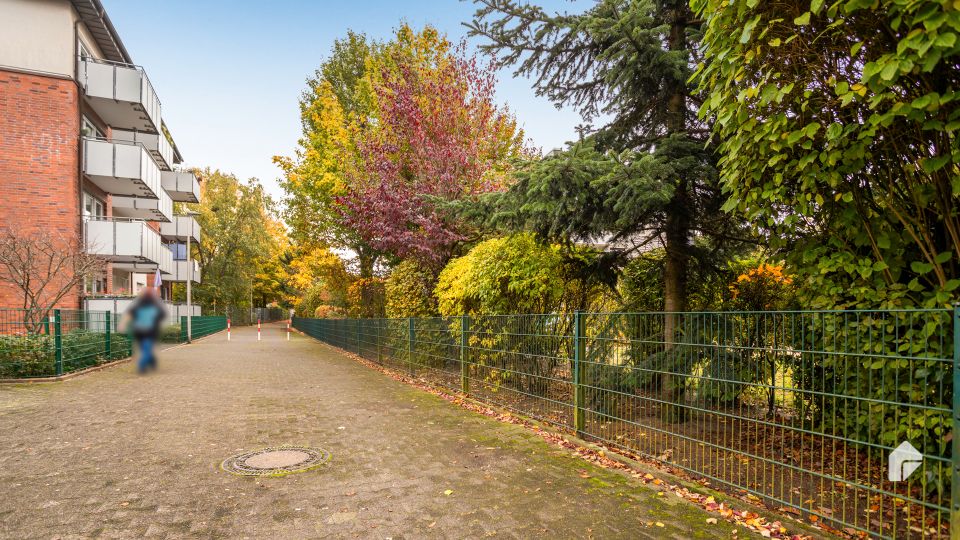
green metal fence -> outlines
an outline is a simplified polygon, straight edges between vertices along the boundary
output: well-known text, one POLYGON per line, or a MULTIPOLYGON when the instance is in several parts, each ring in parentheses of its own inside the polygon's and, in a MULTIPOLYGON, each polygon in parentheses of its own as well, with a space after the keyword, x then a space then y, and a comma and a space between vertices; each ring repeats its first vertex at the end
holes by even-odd
MULTIPOLYGON (((227 329, 227 320, 226 316, 192 316, 190 322, 191 338, 196 339, 222 331, 227 329)), ((187 316, 182 316, 179 328, 180 330, 180 342, 187 342, 187 316)))
POLYGON ((17 309, 0 309, 0 378, 24 378, 57 376, 131 356, 131 341, 126 334, 118 332, 118 320, 110 311, 94 312, 74 310, 54 310, 48 313, 40 313, 17 309))
POLYGON ((956 310, 896 310, 681 313, 592 313, 403 319, 293 319, 293 326, 310 336, 437 385, 574 432, 587 439, 661 461, 707 481, 759 499, 783 512, 852 534, 884 538, 950 538, 950 522, 960 520, 960 396, 953 390, 960 382, 960 309, 956 310), (906 441, 923 455, 918 469, 903 480, 891 479, 890 455, 906 441))
MULTIPOLYGON (((191 316, 191 335, 192 339, 197 339, 225 330, 227 326, 227 316, 191 316)), ((164 327, 161 333, 161 341, 168 343, 183 343, 187 342, 187 316, 181 316, 177 324, 164 327)))

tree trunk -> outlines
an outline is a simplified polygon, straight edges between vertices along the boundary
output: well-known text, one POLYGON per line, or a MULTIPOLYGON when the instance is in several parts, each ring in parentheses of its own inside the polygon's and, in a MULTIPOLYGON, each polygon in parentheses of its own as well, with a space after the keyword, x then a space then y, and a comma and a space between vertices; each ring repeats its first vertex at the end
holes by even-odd
POLYGON ((361 246, 355 249, 358 258, 359 264, 360 278, 373 278, 373 270, 376 260, 376 256, 370 252, 369 248, 361 246))
MULTIPOLYGON (((678 327, 682 316, 677 314, 686 309, 686 288, 689 252, 690 220, 690 205, 687 181, 683 178, 678 178, 675 192, 668 206, 664 233, 666 257, 664 276, 664 352, 663 375, 661 381, 662 399, 666 402, 664 420, 680 423, 686 419, 686 411, 681 405, 685 382, 684 378, 676 375, 682 368, 679 356, 675 351, 678 327)), ((687 92, 686 85, 678 85, 668 102, 669 123, 668 128, 669 133, 680 133, 685 131, 686 100, 687 92)), ((686 22, 681 11, 672 22, 668 41, 670 50, 686 50, 685 36, 686 22)))

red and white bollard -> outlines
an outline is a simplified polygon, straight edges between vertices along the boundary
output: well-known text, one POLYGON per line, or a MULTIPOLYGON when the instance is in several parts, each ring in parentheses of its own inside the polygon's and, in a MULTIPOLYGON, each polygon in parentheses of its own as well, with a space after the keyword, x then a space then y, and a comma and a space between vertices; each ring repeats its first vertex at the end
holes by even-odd
POLYGON ((291 325, 291 321, 292 320, 288 319, 287 330, 287 341, 291 340, 290 339, 291 325))
POLYGON ((262 340, 261 339, 261 321, 258 317, 258 324, 257 322, 258 329, 257 327, 258 333, 258 341, 262 340))
POLYGON ((229 342, 231 338, 231 321, 228 317, 227 324, 227 336, 229 342))

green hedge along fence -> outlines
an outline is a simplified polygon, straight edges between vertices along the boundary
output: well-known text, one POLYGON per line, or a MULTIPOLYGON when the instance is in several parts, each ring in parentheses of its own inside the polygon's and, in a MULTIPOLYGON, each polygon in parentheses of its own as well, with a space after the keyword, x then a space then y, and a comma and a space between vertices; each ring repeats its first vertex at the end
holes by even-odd
POLYGON ((400 319, 293 319, 293 326, 310 336, 448 390, 515 411, 607 445, 661 461, 712 483, 721 484, 799 517, 851 533, 881 538, 948 538, 960 517, 960 396, 953 390, 960 385, 960 309, 956 310, 898 310, 683 313, 591 313, 400 319), (921 467, 904 481, 889 480, 888 455, 906 440, 922 453, 921 467), (666 338, 667 324, 676 330, 666 338))
POLYGON ((0 378, 24 378, 57 376, 130 356, 132 351, 132 344, 128 336, 118 331, 117 317, 109 312, 94 312, 75 310, 54 310, 50 316, 28 313, 24 310, 4 309, 0 311, 0 378))

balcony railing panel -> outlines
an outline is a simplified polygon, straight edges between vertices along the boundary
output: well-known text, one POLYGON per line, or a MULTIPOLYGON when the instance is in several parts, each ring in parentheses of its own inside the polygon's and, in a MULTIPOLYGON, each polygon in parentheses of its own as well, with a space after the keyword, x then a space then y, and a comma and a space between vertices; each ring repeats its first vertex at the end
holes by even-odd
POLYGON ((193 216, 174 216, 170 223, 160 223, 160 232, 162 237, 168 240, 175 240, 181 242, 186 242, 188 237, 191 238, 191 242, 200 243, 201 229, 199 224, 193 216))
POLYGON ((101 189, 110 194, 149 198, 158 198, 162 188, 159 168, 144 147, 138 144, 121 141, 109 141, 100 139, 87 138, 83 139, 83 171, 88 178, 101 189))
POLYGON ((164 135, 160 134, 114 129, 112 133, 113 140, 118 140, 140 144, 151 154, 159 168, 164 171, 171 171, 174 163, 173 149, 170 143, 164 135))
POLYGON ((161 173, 162 188, 166 190, 173 200, 179 202, 191 202, 195 203, 200 202, 200 187, 198 178, 192 172, 186 171, 165 171, 161 173))
POLYGON ((151 199, 121 196, 114 196, 112 199, 113 215, 119 217, 141 219, 163 222, 169 222, 174 219, 173 212, 173 203, 169 196, 162 190, 158 199, 151 199))
POLYGON ((161 117, 161 107, 160 102, 146 74, 142 68, 133 65, 109 62, 91 58, 79 58, 78 63, 78 81, 87 99, 96 112, 105 122, 113 127, 155 133, 160 133, 161 117))
POLYGON ((193 283, 201 283, 201 279, 200 268, 198 262, 193 260, 173 260, 173 267, 174 271, 165 280, 173 282, 185 282, 192 279, 193 283))
POLYGON ((137 272, 149 272, 159 268, 162 273, 170 274, 173 270, 173 262, 172 253, 163 246, 159 233, 151 228, 144 222, 113 219, 89 219, 84 224, 85 245, 88 253, 101 256, 113 262, 115 268, 137 272))

